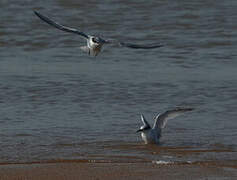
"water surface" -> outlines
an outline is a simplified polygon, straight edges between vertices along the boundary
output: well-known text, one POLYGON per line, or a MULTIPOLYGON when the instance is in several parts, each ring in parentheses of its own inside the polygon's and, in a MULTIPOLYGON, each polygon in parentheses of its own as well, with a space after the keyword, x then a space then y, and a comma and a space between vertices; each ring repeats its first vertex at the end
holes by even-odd
POLYGON ((107 1, 99 2, 95 1, 57 0, 53 2, 38 2, 30 0, 19 2, 1 0, 0 51, 0 162, 24 162, 43 161, 55 159, 121 159, 140 161, 168 160, 173 161, 188 161, 229 160, 236 156, 237 142, 237 124, 236 120, 237 112, 237 71, 236 51, 237 45, 237 26, 236 22, 237 14, 237 2, 233 1, 208 0, 202 1, 146 1, 140 0, 135 2, 119 1, 107 1), (85 45, 85 40, 79 36, 62 32, 49 26, 40 20, 33 14, 33 10, 37 10, 68 26, 76 27, 85 32, 109 38, 116 38, 124 41, 140 43, 162 42, 166 45, 162 48, 150 50, 138 50, 104 47, 103 52, 96 58, 90 57, 79 50, 79 46, 85 45), (134 132, 141 126, 140 116, 142 112, 152 124, 154 115, 177 106, 194 107, 195 111, 169 121, 163 133, 163 137, 159 146, 144 146, 139 135, 134 132))

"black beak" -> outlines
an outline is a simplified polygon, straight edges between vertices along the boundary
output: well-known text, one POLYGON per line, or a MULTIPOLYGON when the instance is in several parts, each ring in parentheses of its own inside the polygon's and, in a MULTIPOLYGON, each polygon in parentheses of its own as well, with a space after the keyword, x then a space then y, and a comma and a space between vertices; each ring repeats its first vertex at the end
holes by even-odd
POLYGON ((141 132, 143 130, 140 129, 135 132, 141 132))

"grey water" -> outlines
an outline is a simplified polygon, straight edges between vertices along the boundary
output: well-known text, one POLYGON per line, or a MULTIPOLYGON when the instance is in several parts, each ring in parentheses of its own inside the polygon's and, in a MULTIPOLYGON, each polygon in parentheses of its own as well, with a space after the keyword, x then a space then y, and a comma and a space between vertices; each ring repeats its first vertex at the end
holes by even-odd
POLYGON ((58 0, 45 2, 29 0, 17 1, 1 0, 0 25, 0 163, 31 162, 58 159, 114 159, 155 160, 171 159, 177 161, 191 160, 195 161, 236 159, 237 141, 237 110, 237 2, 229 0, 225 1, 217 0, 184 0, 180 1, 176 0, 98 1, 58 0), (33 14, 34 9, 67 26, 76 28, 87 33, 99 35, 105 38, 113 38, 128 42, 141 43, 148 43, 159 42, 165 44, 162 48, 150 50, 137 50, 105 46, 102 53, 94 58, 80 51, 79 46, 85 45, 85 40, 80 36, 60 31, 46 24, 33 14), (150 146, 143 145, 140 135, 134 132, 141 126, 140 114, 144 113, 151 125, 156 114, 178 106, 196 108, 193 112, 187 113, 175 119, 170 120, 164 130, 160 145, 150 146), (180 154, 180 150, 190 152, 189 154, 180 154))

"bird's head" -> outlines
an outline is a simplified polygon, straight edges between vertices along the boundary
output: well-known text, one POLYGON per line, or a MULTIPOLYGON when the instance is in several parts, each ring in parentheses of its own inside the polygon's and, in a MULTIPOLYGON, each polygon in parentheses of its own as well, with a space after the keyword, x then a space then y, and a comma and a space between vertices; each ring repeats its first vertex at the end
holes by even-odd
POLYGON ((95 43, 99 44, 100 42, 98 37, 91 37, 92 42, 95 43))
POLYGON ((100 44, 105 42, 106 41, 101 38, 96 36, 91 36, 90 38, 93 43, 100 44))
POLYGON ((136 131, 137 132, 143 132, 152 128, 150 126, 146 126, 144 125, 140 127, 141 128, 136 131))

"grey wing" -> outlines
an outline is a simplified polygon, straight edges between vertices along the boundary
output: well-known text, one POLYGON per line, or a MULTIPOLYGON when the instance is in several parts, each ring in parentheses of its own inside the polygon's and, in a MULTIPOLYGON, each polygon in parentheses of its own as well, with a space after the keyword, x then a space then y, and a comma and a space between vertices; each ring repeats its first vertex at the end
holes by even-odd
POLYGON ((64 31, 77 34, 82 36, 88 39, 89 38, 88 35, 84 34, 86 33, 81 32, 76 29, 64 26, 58 23, 43 15, 38 12, 34 11, 35 14, 42 20, 56 28, 61 30, 64 31))
POLYGON ((141 119, 144 125, 150 127, 149 123, 147 122, 143 114, 141 114, 141 119))
POLYGON ((162 47, 164 46, 161 44, 151 44, 147 45, 149 44, 145 45, 134 44, 130 43, 120 42, 120 44, 121 46, 135 49, 152 49, 162 47))
POLYGON ((169 119, 172 119, 186 112, 191 111, 194 109, 192 108, 175 108, 177 109, 169 110, 163 113, 156 116, 155 118, 155 122, 153 128, 160 128, 160 129, 164 128, 166 124, 169 119))
POLYGON ((140 44, 141 45, 137 44, 122 42, 120 42, 116 40, 106 40, 105 43, 112 44, 117 44, 118 46, 130 48, 137 49, 152 49, 161 47, 165 46, 161 44, 160 43, 154 44, 148 44, 144 45, 140 44))

